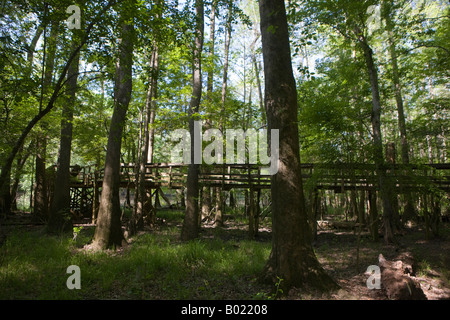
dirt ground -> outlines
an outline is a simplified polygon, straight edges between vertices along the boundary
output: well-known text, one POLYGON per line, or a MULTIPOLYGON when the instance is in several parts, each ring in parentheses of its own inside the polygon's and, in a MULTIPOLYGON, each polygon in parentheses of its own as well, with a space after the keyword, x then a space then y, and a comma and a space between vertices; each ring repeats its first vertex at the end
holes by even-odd
MULTIPOLYGON (((365 272, 370 265, 378 265, 378 257, 380 253, 388 260, 396 261, 401 254, 408 253, 414 258, 413 273, 410 278, 419 281, 421 287, 428 300, 450 300, 450 251, 449 224, 441 226, 441 238, 425 240, 425 232, 420 228, 416 227, 404 230, 396 237, 397 243, 393 245, 384 245, 382 237, 377 244, 371 241, 368 234, 362 234, 359 250, 357 244, 357 236, 352 232, 320 231, 315 244, 316 254, 324 267, 336 280, 342 289, 335 293, 325 296, 311 294, 311 299, 362 300, 384 300, 388 298, 381 279, 381 289, 369 289, 366 283, 371 274, 365 272)), ((292 299, 297 295, 305 297, 300 290, 291 294, 292 299)))
MULTIPOLYGON (((361 232, 359 249, 357 243, 358 235, 353 231, 345 230, 327 229, 319 230, 313 245, 317 256, 324 269, 334 278, 341 288, 338 292, 323 294, 306 289, 292 289, 284 299, 321 300, 388 300, 387 294, 381 282, 381 289, 369 289, 366 283, 371 274, 365 272, 370 265, 378 265, 378 257, 381 253, 386 259, 393 260, 403 253, 409 253, 415 260, 414 269, 411 278, 419 281, 422 289, 428 300, 450 300, 450 223, 441 224, 440 238, 426 240, 425 230, 416 226, 406 228, 399 233, 396 238, 397 243, 393 245, 385 245, 381 236, 378 242, 373 242, 367 232, 361 232)), ((223 240, 246 238, 246 225, 228 221, 225 226, 226 230, 223 234, 223 240)), ((270 230, 262 227, 259 231, 258 241, 270 242, 271 236, 270 230)), ((201 234, 204 239, 210 236, 212 229, 204 228, 201 234)))

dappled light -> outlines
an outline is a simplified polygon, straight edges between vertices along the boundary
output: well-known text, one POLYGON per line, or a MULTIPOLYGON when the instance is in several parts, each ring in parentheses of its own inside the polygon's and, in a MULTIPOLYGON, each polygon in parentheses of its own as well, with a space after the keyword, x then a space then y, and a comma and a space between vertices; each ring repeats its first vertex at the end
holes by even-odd
POLYGON ((304 0, 142 1, 52 1, 2 0, 0 8, 0 300, 145 300, 162 301, 145 307, 155 313, 164 308, 166 317, 190 316, 253 315, 286 318, 301 307, 299 300, 450 300, 450 163, 449 159, 450 115, 450 19, 448 1, 397 0, 393 1, 304 0))

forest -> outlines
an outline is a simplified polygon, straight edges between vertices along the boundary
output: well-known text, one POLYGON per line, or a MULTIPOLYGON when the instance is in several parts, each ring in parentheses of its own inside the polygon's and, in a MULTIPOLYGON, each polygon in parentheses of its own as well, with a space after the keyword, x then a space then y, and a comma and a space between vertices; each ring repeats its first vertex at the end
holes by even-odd
MULTIPOLYGON (((0 0, 0 300, 249 300, 450 300, 450 165, 449 156, 450 113, 450 4, 444 0, 168 0, 43 0, 0 0)), ((184 304, 177 314, 215 311, 184 304)), ((267 315, 267 305, 250 305, 252 314, 267 315)), ((237 306, 229 312, 245 312, 237 306)))

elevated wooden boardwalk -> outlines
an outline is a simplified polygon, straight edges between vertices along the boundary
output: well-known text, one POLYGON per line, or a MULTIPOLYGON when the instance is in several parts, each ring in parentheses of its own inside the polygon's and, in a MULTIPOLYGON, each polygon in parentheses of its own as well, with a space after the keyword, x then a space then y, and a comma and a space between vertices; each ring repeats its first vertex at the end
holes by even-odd
MULTIPOLYGON (((370 190, 375 191, 379 188, 375 165, 371 164, 344 163, 326 164, 316 164, 310 163, 301 165, 304 184, 305 189, 313 190, 315 189, 332 190, 337 193, 353 190, 370 190)), ((444 164, 431 164, 404 166, 400 165, 392 165, 386 166, 386 173, 394 192, 400 194, 413 191, 420 192, 430 192, 434 190, 441 190, 445 192, 450 192, 450 163, 444 164)), ((267 170, 258 165, 248 164, 220 164, 210 166, 202 165, 200 170, 199 181, 200 186, 218 187, 227 190, 243 188, 262 189, 269 189, 271 184, 271 177, 267 170)), ((186 182, 188 165, 173 163, 150 163, 145 166, 145 187, 149 189, 167 188, 174 189, 182 189, 186 187, 186 182)), ((103 170, 96 171, 93 167, 74 167, 72 169, 72 181, 71 186, 73 206, 80 208, 90 204, 97 190, 102 187, 103 177, 103 170)), ((121 187, 135 189, 137 167, 133 164, 121 164, 121 187)))
MULTIPOLYGON (((341 191, 360 189, 369 190, 377 189, 377 176, 375 172, 375 165, 369 164, 354 164, 348 163, 326 164, 310 164, 301 164, 305 186, 314 186, 314 188, 341 191)), ((261 166, 250 164, 221 164, 212 166, 201 166, 199 181, 200 185, 223 188, 227 190, 235 188, 252 188, 269 189, 271 176, 261 166)), ((450 191, 450 163, 446 164, 430 164, 407 166, 397 165, 386 167, 387 174, 395 188, 401 190, 436 188, 446 191, 450 191)), ((188 165, 172 163, 146 164, 145 185, 150 188, 165 187, 173 189, 185 188, 188 165)), ((93 167, 81 167, 72 180, 71 187, 88 187, 101 186, 103 179, 103 170, 95 171, 93 167)), ((121 183, 122 187, 134 188, 136 177, 136 166, 132 164, 121 164, 121 183)), ((74 173, 75 167, 72 167, 72 172, 74 173)))

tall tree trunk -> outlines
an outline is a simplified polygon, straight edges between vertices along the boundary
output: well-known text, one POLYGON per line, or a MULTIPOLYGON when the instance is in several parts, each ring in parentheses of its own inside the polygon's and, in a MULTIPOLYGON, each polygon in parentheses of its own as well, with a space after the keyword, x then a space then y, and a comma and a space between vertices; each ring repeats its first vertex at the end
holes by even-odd
MULTIPOLYGON (((3 186, 3 187, 0 191, 0 200, 2 204, 0 207, 0 213, 4 213, 8 214, 11 210, 11 209, 16 210, 16 202, 15 200, 17 188, 19 181, 16 172, 16 178, 15 176, 12 188, 10 188, 11 178, 11 172, 10 168, 8 169, 4 168, 1 170, 8 170, 5 175, 7 182, 3 186)), ((25 72, 23 78, 27 82, 32 73, 33 62, 35 50, 38 41, 41 36, 44 29, 42 25, 39 25, 33 38, 29 45, 27 47, 27 62, 25 72)), ((19 171, 20 171, 24 164, 21 164, 19 171)), ((21 159, 18 159, 18 164, 21 163, 21 159)), ((20 146, 21 151, 23 146, 20 146)), ((28 158, 28 154, 25 158, 28 158)))
MULTIPOLYGON (((213 103, 214 77, 214 46, 216 30, 216 9, 217 1, 213 0, 211 4, 211 11, 209 15, 210 24, 209 29, 209 54, 208 52, 210 66, 209 64, 208 75, 206 81, 206 98, 209 102, 209 108, 211 108, 213 103)), ((205 219, 210 215, 212 207, 211 186, 204 186, 202 190, 202 195, 201 200, 202 205, 201 210, 201 220, 205 219)), ((211 119, 206 119, 205 130, 211 129, 211 119)), ((202 170, 206 173, 211 172, 211 169, 207 167, 203 167, 202 170)))
MULTIPOLYGON (((36 147, 37 151, 36 153, 35 182, 34 215, 34 221, 44 220, 48 220, 49 207, 48 198, 48 189, 46 172, 47 135, 48 125, 44 120, 40 126, 40 131, 37 136, 36 147)), ((48 51, 44 54, 45 60, 45 69, 42 84, 41 94, 40 111, 42 110, 43 101, 47 101, 47 96, 50 91, 53 77, 55 57, 56 57, 57 40, 59 32, 59 24, 57 20, 52 23, 50 35, 48 39, 48 51)))
POLYGON ((60 93, 60 91, 64 84, 69 66, 82 47, 87 41, 89 38, 90 33, 94 25, 99 21, 100 17, 103 17, 105 12, 117 1, 113 0, 110 0, 89 24, 85 29, 84 36, 79 45, 70 55, 65 64, 56 82, 53 92, 49 98, 45 108, 40 108, 39 112, 31 119, 23 129, 20 135, 15 142, 5 161, 2 164, 2 168, 0 176, 0 190, 2 190, 7 180, 7 177, 10 173, 12 165, 16 156, 30 132, 43 117, 55 108, 55 102, 60 93))
POLYGON ((372 115, 371 117, 373 133, 373 138, 374 158, 378 180, 381 198, 383 202, 383 215, 384 239, 386 243, 392 243, 394 240, 393 215, 393 210, 391 200, 391 192, 388 180, 386 175, 385 164, 383 154, 381 123, 381 105, 379 92, 378 73, 373 58, 373 52, 366 39, 359 28, 355 28, 355 33, 358 37, 359 43, 363 51, 370 80, 372 95, 372 115))
MULTIPOLYGON (((226 24, 226 33, 224 47, 224 54, 223 77, 222 82, 221 105, 221 109, 219 123, 219 129, 222 133, 224 129, 225 107, 227 91, 228 77, 229 55, 229 51, 231 40, 232 26, 233 2, 228 0, 228 12, 226 24)), ((219 227, 223 225, 223 211, 224 205, 223 203, 224 199, 223 194, 223 190, 219 187, 215 187, 216 203, 215 226, 219 227)))
MULTIPOLYGON (((67 76, 67 98, 63 107, 62 114, 60 140, 60 146, 55 183, 53 198, 51 205, 50 216, 48 227, 49 232, 54 233, 72 231, 72 224, 70 216, 70 170, 73 123, 73 115, 76 102, 76 97, 77 83, 79 64, 79 54, 70 65, 67 76)), ((80 41, 74 31, 72 41, 72 46, 74 50, 80 41)))
MULTIPOLYGON (((210 19, 210 27, 209 50, 209 63, 210 63, 207 75, 207 98, 210 104, 210 109, 213 103, 213 99, 212 94, 213 94, 214 74, 214 65, 215 43, 215 14, 217 2, 216 0, 213 0, 211 4, 210 19)), ((210 215, 212 208, 211 186, 204 186, 202 190, 201 213, 201 218, 202 220, 206 218, 210 215)), ((211 129, 211 119, 206 119, 205 130, 211 129)), ((202 171, 206 172, 211 172, 209 167, 202 167, 202 171)))
POLYGON ((121 227, 121 215, 119 195, 120 185, 120 161, 122 137, 123 130, 132 90, 133 39, 134 35, 134 28, 132 24, 128 24, 122 12, 121 32, 121 41, 119 47, 119 58, 116 67, 116 73, 114 93, 114 111, 111 121, 106 153, 104 174, 101 198, 97 221, 97 225, 94 236, 93 247, 99 249, 105 249, 114 246, 122 246, 123 234, 121 227))
POLYGON ((256 56, 256 52, 255 47, 256 43, 260 36, 260 33, 256 30, 258 29, 254 29, 255 38, 250 46, 251 56, 255 73, 256 80, 257 84, 258 94, 259 101, 260 111, 262 115, 262 126, 266 127, 266 112, 264 106, 264 102, 260 77, 260 67, 258 66, 258 62, 256 56))
MULTIPOLYGON (((409 145, 407 137, 403 99, 398 65, 397 54, 393 31, 393 24, 391 19, 392 3, 389 1, 382 1, 386 11, 384 16, 386 23, 386 28, 388 33, 389 51, 392 69, 392 79, 394 87, 394 92, 396 101, 398 118, 398 122, 401 141, 401 157, 403 165, 409 165, 409 145)), ((407 191, 405 195, 406 199, 405 207, 403 217, 405 221, 410 220, 415 218, 416 214, 414 207, 414 202, 411 193, 407 191)), ((409 174, 406 171, 405 174, 409 174)))
MULTIPOLYGON (((308 222, 304 199, 300 165, 300 157, 297 115, 298 111, 296 87, 291 62, 289 36, 285 8, 283 0, 259 0, 265 80, 265 101, 269 130, 279 129, 279 149, 278 172, 271 179, 273 237, 272 242, 272 250, 264 272, 267 280, 277 281, 277 277, 283 279, 281 285, 285 288, 308 285, 322 289, 328 289, 336 287, 336 283, 326 274, 317 259, 312 247, 312 235, 308 222)), ((272 154, 277 151, 271 150, 272 154)))
MULTIPOLYGON (((152 81, 152 93, 150 113, 149 115, 148 150, 146 160, 149 163, 153 163, 154 153, 155 131, 154 125, 156 116, 157 106, 156 100, 157 96, 157 86, 159 71, 159 50, 158 45, 159 44, 155 43, 152 60, 153 58, 152 81)), ((150 224, 154 224, 156 220, 156 212, 153 207, 152 200, 151 189, 146 189, 145 201, 144 206, 144 211, 149 214, 150 224)), ((159 198, 159 188, 155 192, 155 209, 158 204, 159 198)))
POLYGON ((226 24, 226 33, 224 47, 224 54, 223 77, 222 83, 221 106, 221 111, 219 123, 219 128, 223 133, 223 122, 225 115, 225 107, 227 91, 228 77, 229 55, 229 50, 231 41, 232 27, 233 3, 233 1, 228 1, 228 12, 226 24))
MULTIPOLYGON (((145 182, 146 170, 145 163, 153 163, 154 130, 153 126, 156 112, 156 107, 157 85, 159 69, 159 56, 158 43, 154 40, 150 60, 150 72, 148 88, 145 107, 143 109, 142 114, 143 122, 142 137, 139 159, 139 176, 137 190, 137 202, 135 214, 131 222, 130 231, 132 236, 138 229, 143 228, 143 218, 146 214, 151 216, 152 207, 151 202, 151 190, 146 188, 145 182)), ((152 221, 152 217, 150 217, 150 221, 152 221)))
POLYGON ((207 97, 210 101, 212 98, 213 87, 214 73, 214 65, 215 43, 215 22, 216 0, 213 0, 211 5, 210 20, 210 27, 209 50, 209 59, 210 64, 207 76, 207 97))
POLYGON ((201 141, 201 137, 196 136, 194 128, 195 126, 195 114, 198 113, 201 99, 202 90, 201 67, 201 55, 203 46, 204 24, 204 9, 202 0, 195 0, 196 22, 196 32, 194 44, 193 71, 193 89, 189 107, 189 129, 191 137, 191 162, 189 165, 188 170, 186 196, 186 206, 185 215, 181 235, 181 239, 184 241, 195 239, 198 235, 199 229, 198 222, 199 208, 198 204, 199 190, 198 176, 199 172, 199 164, 195 164, 194 160, 195 156, 195 145, 194 140, 201 141))

